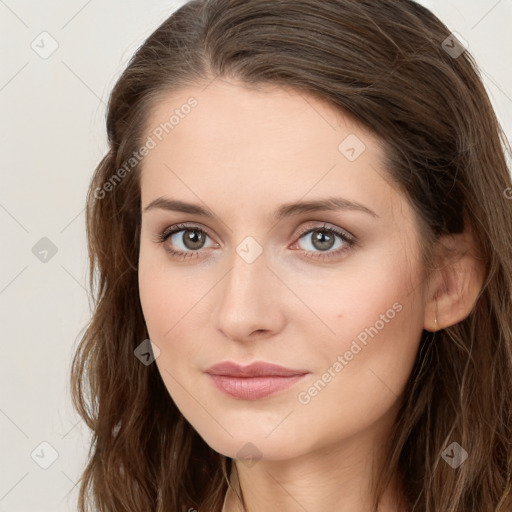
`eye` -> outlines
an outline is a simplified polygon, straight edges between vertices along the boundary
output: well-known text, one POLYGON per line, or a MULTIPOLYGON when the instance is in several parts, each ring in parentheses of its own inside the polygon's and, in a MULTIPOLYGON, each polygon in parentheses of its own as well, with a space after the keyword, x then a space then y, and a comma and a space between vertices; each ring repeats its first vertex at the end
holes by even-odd
POLYGON ((334 227, 329 227, 325 224, 322 226, 317 226, 301 232, 299 240, 303 238, 310 240, 309 247, 305 247, 306 253, 313 253, 307 257, 324 259, 338 256, 352 248, 356 243, 356 238, 346 232, 334 227), (340 240, 336 248, 336 237, 340 240), (334 246, 336 250, 331 250, 334 246), (315 252, 316 249, 320 252, 315 252))
MULTIPOLYGON (((325 259, 338 256, 352 248, 356 243, 356 238, 341 229, 325 225, 311 227, 304 229, 299 235, 299 241, 303 238, 307 239, 308 235, 313 235, 310 239, 310 248, 298 247, 304 249, 306 253, 305 257, 312 258, 325 259), (336 238, 340 239, 337 246, 332 250, 336 243, 336 238)), ((163 244, 166 251, 174 257, 183 259, 193 257, 199 257, 205 245, 206 238, 210 238, 207 232, 203 229, 196 225, 182 224, 178 224, 168 228, 161 233, 157 234, 155 241, 163 244), (169 240, 172 243, 165 243, 169 240)), ((213 243, 210 247, 218 247, 218 244, 213 243)), ((291 248, 301 244, 297 241, 291 248)))
POLYGON ((209 237, 206 231, 195 225, 177 224, 157 235, 157 239, 154 241, 164 244, 165 251, 174 256, 184 258, 195 257, 199 255, 199 250, 204 248, 205 239, 209 237), (166 243, 169 239, 171 244, 166 243), (177 245, 178 249, 174 249, 177 245))

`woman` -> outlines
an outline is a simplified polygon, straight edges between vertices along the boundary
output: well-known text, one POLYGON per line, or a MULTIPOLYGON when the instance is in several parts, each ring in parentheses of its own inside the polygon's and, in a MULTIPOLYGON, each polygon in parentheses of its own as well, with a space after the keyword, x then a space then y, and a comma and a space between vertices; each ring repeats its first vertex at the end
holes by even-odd
POLYGON ((195 0, 176 11, 143 43, 114 87, 108 107, 107 126, 110 149, 96 169, 88 194, 87 221, 95 311, 74 359, 72 378, 74 404, 93 432, 90 460, 82 476, 79 509, 93 502, 101 511, 362 511, 512 511, 512 265, 510 181, 504 153, 505 140, 472 59, 460 41, 429 11, 410 0, 251 0, 195 0))

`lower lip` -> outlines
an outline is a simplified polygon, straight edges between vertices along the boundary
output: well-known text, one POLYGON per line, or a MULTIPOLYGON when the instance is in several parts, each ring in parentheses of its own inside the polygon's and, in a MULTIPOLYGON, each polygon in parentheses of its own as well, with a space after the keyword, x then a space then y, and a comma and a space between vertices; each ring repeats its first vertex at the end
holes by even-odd
POLYGON ((236 377, 216 375, 209 374, 217 388, 221 391, 235 398, 245 400, 256 400, 270 395, 288 388, 303 378, 306 374, 287 376, 236 377))

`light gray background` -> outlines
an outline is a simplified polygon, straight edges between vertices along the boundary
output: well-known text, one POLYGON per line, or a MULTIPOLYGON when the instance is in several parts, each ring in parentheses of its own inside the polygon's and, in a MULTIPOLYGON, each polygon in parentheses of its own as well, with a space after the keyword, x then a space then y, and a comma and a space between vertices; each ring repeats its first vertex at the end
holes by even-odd
MULTIPOLYGON (((1 161, 0 220, 2 243, 0 275, 0 303, 3 332, 0 375, 0 512, 59 512, 76 510, 77 481, 87 453, 89 438, 88 430, 72 409, 68 381, 71 358, 82 330, 90 316, 86 287, 87 263, 84 216, 84 201, 91 174, 106 149, 105 108, 110 90, 134 51, 159 24, 184 2, 159 0, 152 1, 88 0, 26 2, 19 0, 0 0, 0 28, 2 47, 0 53, 0 139, 1 161), (48 254, 46 263, 39 260, 31 249, 45 236, 58 248, 55 255, 48 254), (46 59, 39 54, 52 48, 50 37, 39 35, 46 30, 58 44, 56 51, 46 59), (59 455, 46 470, 39 465, 51 462, 52 450, 41 442, 48 442, 59 455)), ((422 2, 468 42, 470 52, 476 57, 496 111, 509 140, 512 133, 512 77, 510 52, 512 48, 512 0, 432 0, 422 2)))

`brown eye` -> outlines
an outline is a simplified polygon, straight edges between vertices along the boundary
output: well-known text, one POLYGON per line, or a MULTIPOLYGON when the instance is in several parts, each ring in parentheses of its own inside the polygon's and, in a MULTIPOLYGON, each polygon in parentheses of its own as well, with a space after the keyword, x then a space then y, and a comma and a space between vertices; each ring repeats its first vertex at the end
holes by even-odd
MULTIPOLYGON (((206 235, 203 231, 192 229, 182 230, 183 234, 180 240, 187 249, 193 250, 197 250, 202 248, 205 242, 206 235)), ((177 232, 180 233, 181 231, 177 232)))

